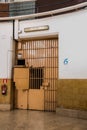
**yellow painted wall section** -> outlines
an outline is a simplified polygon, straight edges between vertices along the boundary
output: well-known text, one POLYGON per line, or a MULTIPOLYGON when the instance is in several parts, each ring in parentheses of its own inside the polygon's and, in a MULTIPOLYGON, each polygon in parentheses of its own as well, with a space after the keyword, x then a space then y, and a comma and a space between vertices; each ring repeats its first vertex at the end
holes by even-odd
MULTIPOLYGON (((0 79, 0 104, 10 104, 11 102, 11 79, 7 79, 7 81, 6 86, 7 84, 7 94, 6 95, 2 95, 1 88, 2 84, 3 86, 3 79, 0 79)), ((6 81, 4 79, 4 82, 6 82, 6 81)))
POLYGON ((57 91, 57 96, 56 94, 57 98, 57 107, 64 108, 74 109, 81 110, 87 110, 87 79, 61 79, 56 81, 57 91))

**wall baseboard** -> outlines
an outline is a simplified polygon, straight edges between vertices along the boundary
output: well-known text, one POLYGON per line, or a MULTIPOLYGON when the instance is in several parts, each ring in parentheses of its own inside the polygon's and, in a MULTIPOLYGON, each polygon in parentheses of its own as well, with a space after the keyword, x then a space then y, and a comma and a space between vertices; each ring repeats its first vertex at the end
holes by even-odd
POLYGON ((11 104, 0 104, 0 110, 3 111, 11 110, 11 104))
POLYGON ((87 111, 79 110, 68 109, 60 108, 57 107, 56 109, 56 113, 60 116, 65 116, 75 118, 83 119, 87 119, 87 111))

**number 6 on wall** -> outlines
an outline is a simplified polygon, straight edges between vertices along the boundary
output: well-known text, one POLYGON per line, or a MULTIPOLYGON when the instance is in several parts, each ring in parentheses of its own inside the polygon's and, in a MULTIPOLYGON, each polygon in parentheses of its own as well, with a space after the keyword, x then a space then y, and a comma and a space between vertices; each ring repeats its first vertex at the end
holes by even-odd
POLYGON ((64 59, 64 65, 67 65, 68 63, 68 58, 64 59))

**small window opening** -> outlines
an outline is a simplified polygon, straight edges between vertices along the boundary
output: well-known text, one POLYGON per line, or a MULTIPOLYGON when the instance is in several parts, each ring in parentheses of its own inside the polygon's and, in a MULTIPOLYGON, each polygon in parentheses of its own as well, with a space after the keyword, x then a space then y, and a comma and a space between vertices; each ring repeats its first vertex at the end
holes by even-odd
POLYGON ((43 77, 43 69, 41 68, 30 68, 30 83, 29 81, 30 84, 29 85, 30 89, 40 89, 41 85, 42 87, 43 77))
POLYGON ((17 65, 25 65, 25 59, 18 59, 17 61, 17 65))

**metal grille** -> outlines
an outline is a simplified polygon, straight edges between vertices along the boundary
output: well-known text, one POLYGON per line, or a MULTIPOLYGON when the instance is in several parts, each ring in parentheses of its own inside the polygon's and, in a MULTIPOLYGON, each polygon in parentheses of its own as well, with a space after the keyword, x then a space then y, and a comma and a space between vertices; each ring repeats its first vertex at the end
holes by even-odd
POLYGON ((35 68, 31 67, 29 73, 30 71, 30 75, 29 88, 32 89, 40 89, 40 86, 42 86, 43 78, 43 69, 41 68, 35 68))
POLYGON ((29 80, 30 84, 29 89, 40 89, 42 86, 44 89, 44 110, 47 111, 55 111, 56 107, 56 89, 55 82, 58 77, 58 39, 46 39, 44 40, 39 40, 27 41, 23 41, 19 43, 18 44, 18 53, 21 53, 23 59, 25 59, 25 63, 28 68, 29 66, 30 72, 30 78, 29 80))

